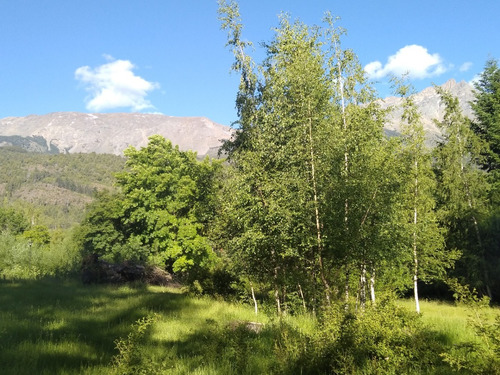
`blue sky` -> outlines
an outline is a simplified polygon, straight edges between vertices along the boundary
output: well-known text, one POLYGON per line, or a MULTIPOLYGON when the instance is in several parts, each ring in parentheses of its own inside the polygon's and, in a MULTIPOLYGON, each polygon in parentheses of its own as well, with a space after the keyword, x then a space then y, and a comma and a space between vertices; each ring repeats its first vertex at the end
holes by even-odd
MULTIPOLYGON (((0 0, 0 118, 63 111, 96 112, 135 112, 160 113, 173 116, 205 116, 221 124, 229 125, 237 119, 234 103, 239 76, 229 71, 234 58, 225 46, 226 34, 220 30, 216 0, 0 0)), ((244 25, 243 38, 254 43, 256 61, 262 55, 258 42, 272 40, 272 28, 278 24, 278 15, 282 10, 308 24, 320 24, 326 10, 341 18, 340 25, 348 30, 342 46, 354 49, 361 63, 376 81, 381 97, 390 94, 386 80, 388 74, 409 71, 415 88, 421 90, 432 83, 441 84, 451 78, 469 81, 479 74, 488 58, 500 59, 500 0, 413 0, 346 1, 328 0, 239 0, 240 10, 244 25)))

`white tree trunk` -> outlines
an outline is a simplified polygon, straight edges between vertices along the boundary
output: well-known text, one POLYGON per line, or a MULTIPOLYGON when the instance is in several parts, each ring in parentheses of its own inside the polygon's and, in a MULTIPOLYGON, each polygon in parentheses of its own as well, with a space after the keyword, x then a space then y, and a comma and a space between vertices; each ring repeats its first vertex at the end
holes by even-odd
POLYGON ((375 268, 373 267, 371 268, 370 277, 370 295, 372 304, 375 304, 375 268))
POLYGON ((414 164, 415 172, 414 195, 413 235, 413 247, 414 269, 413 279, 414 287, 414 294, 416 311, 419 315, 420 311, 418 289, 418 263, 417 240, 417 235, 418 213, 417 209, 418 205, 418 196, 419 192, 418 177, 418 162, 415 158, 414 164))
POLYGON ((305 313, 307 311, 306 304, 304 296, 300 283, 298 285, 298 290, 301 297, 303 308, 305 313))
POLYGON ((366 265, 363 263, 361 267, 360 286, 360 305, 361 309, 365 309, 366 299, 366 265))
POLYGON ((258 315, 258 306, 254 291, 254 289, 252 283, 250 283, 251 289, 252 298, 254 303, 255 316, 256 315, 258 315))

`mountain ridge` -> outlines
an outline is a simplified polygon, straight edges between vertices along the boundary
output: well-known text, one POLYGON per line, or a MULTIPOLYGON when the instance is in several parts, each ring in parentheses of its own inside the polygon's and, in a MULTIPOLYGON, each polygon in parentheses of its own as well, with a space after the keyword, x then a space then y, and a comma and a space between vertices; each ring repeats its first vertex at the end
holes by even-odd
MULTIPOLYGON (((163 136, 184 151, 189 150, 195 151, 200 158, 206 155, 215 156, 223 141, 231 138, 234 130, 227 126, 216 123, 205 117, 178 117, 155 114, 129 113, 100 113, 55 112, 44 115, 31 115, 23 117, 7 117, 0 120, 0 146, 18 146, 29 151, 48 153, 90 153, 122 155, 124 150, 130 145, 139 148, 147 145, 148 137, 155 134, 163 136)), ((441 133, 432 119, 443 120, 444 108, 434 87, 428 87, 412 96, 422 116, 421 119, 429 141, 433 144, 441 138, 441 133)), ((452 79, 440 86, 458 98, 464 114, 473 119, 473 112, 469 103, 474 100, 473 87, 464 81, 458 82, 452 79)), ((385 129, 386 133, 391 136, 399 134, 402 110, 401 106, 403 99, 391 96, 377 101, 383 109, 394 108, 387 118, 385 129)))
MULTIPOLYGON (((442 121, 444 113, 444 105, 442 105, 439 95, 432 85, 413 95, 413 99, 421 115, 422 124, 426 133, 428 139, 432 144, 441 139, 441 132, 434 122, 433 118, 442 121)), ((472 119, 474 116, 470 103, 474 100, 473 86, 464 81, 457 82, 453 79, 451 79, 439 86, 453 95, 458 98, 460 106, 464 115, 472 119)), ((384 109, 391 107, 395 109, 388 115, 385 127, 386 132, 392 132, 399 133, 400 127, 401 117, 403 110, 401 106, 404 98, 391 96, 379 100, 380 106, 384 109)))
POLYGON ((178 117, 155 114, 129 113, 101 113, 56 112, 43 115, 31 115, 24 117, 8 117, 0 120, 0 145, 7 146, 20 145, 11 137, 22 137, 25 143, 30 143, 24 148, 30 151, 37 151, 50 153, 57 150, 61 153, 105 153, 119 155, 130 145, 139 148, 147 145, 148 139, 151 135, 159 134, 170 140, 174 145, 178 145, 181 150, 191 150, 196 152, 201 156, 209 154, 213 149, 218 149, 224 139, 230 138, 233 130, 226 126, 218 124, 205 117, 178 117))

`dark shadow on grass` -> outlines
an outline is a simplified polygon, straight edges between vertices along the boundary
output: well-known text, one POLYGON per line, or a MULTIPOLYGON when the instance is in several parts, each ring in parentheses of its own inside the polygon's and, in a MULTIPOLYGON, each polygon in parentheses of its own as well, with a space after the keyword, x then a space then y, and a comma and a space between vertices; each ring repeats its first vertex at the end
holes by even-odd
POLYGON ((175 312, 189 307, 189 299, 184 295, 163 290, 153 291, 140 284, 124 286, 110 285, 98 285, 84 286, 78 281, 72 280, 44 279, 36 281, 10 281, 0 280, 0 374, 33 374, 46 373, 57 374, 63 369, 67 372, 79 373, 81 368, 107 364, 116 353, 114 341, 120 337, 126 337, 135 321, 153 312, 175 312))

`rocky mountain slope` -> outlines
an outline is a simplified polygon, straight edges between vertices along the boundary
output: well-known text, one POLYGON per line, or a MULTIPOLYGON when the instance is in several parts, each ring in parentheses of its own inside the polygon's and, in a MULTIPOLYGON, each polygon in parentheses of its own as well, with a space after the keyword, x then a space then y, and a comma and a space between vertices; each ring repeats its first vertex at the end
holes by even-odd
MULTIPOLYGON (((434 141, 440 138, 441 132, 434 123, 433 119, 443 120, 444 106, 441 102, 440 98, 433 86, 429 87, 414 95, 414 100, 422 116, 423 125, 429 140, 434 141)), ((474 100, 473 89, 471 85, 465 81, 457 82, 452 79, 440 86, 454 96, 458 98, 463 112, 468 118, 473 118, 473 112, 469 103, 474 100)), ((388 97, 380 101, 382 108, 394 107, 394 109, 388 117, 385 128, 389 134, 399 133, 400 127, 400 120, 402 113, 401 105, 403 100, 398 97, 388 97)))
MULTIPOLYGON (((223 140, 230 138, 232 129, 202 117, 174 117, 156 114, 122 113, 90 114, 71 112, 60 112, 43 115, 32 115, 25 117, 11 117, 0 119, 0 146, 16 145, 30 151, 49 153, 98 153, 121 155, 126 147, 130 145, 139 148, 146 145, 149 136, 159 134, 170 140, 182 150, 192 150, 197 152, 199 156, 215 155, 223 140)), ((441 133, 433 122, 433 118, 442 119, 444 109, 434 88, 430 87, 414 95, 414 99, 422 114, 422 120, 430 141, 439 139, 441 133)), ((472 111, 469 104, 473 99, 472 87, 468 83, 451 80, 440 86, 459 98, 463 110, 466 115, 472 117, 472 111)), ((401 98, 389 97, 380 101, 383 108, 395 107, 388 119, 386 127, 387 134, 398 134, 402 110, 398 106, 403 102, 401 98)))
POLYGON ((73 112, 58 112, 44 115, 32 115, 25 117, 9 117, 0 120, 0 146, 15 145, 30 151, 54 153, 89 153, 93 152, 119 155, 130 145, 138 148, 146 145, 149 136, 159 134, 170 140, 182 150, 192 150, 197 152, 199 156, 209 154, 218 149, 223 139, 228 139, 231 135, 232 130, 228 127, 215 123, 207 118, 199 117, 174 117, 155 114, 123 113, 89 114, 73 112))

